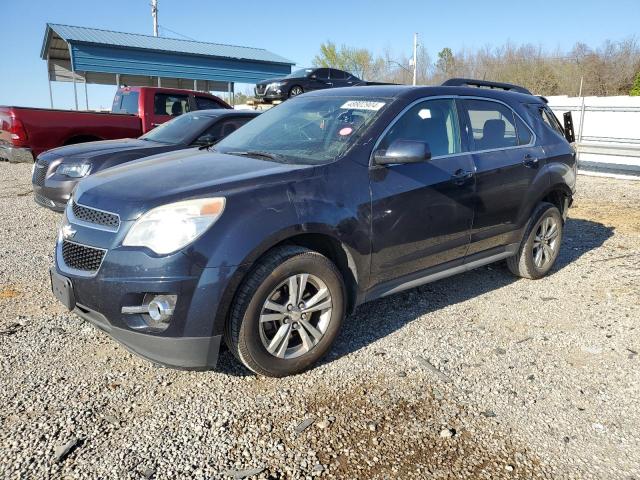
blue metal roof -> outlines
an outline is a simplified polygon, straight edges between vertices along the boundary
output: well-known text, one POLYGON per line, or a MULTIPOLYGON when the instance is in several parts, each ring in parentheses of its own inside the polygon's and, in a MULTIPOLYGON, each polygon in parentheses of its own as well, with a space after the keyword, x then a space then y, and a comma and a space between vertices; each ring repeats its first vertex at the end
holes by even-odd
POLYGON ((85 43, 118 47, 129 48, 214 57, 275 63, 291 65, 296 63, 275 54, 265 49, 178 39, 113 31, 91 28, 48 23, 40 56, 45 60, 49 42, 51 38, 51 29, 67 43, 85 43))

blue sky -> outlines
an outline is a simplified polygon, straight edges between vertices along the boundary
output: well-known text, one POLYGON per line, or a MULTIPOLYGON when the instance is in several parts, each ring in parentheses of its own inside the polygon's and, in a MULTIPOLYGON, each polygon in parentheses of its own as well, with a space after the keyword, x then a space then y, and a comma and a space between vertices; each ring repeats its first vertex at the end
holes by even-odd
MULTIPOLYGON (((458 49, 502 44, 508 41, 541 45, 550 49, 568 49, 578 40, 597 47, 604 39, 618 40, 640 34, 640 0, 577 1, 539 0, 532 2, 493 0, 452 1, 414 0, 375 1, 357 0, 324 0, 320 2, 272 2, 240 0, 234 2, 207 0, 159 0, 159 25, 198 40, 266 48, 304 66, 309 65, 321 42, 332 39, 335 43, 368 48, 379 54, 386 48, 410 56, 413 32, 418 32, 432 59, 443 47, 458 49)), ((0 104, 48 107, 49 101, 45 63, 39 56, 46 22, 50 22, 148 34, 152 33, 149 0, 0 0, 3 24, 0 34, 0 43, 3 47, 0 81, 0 104)), ((116 87, 89 85, 90 108, 109 107, 116 87)), ((57 83, 52 85, 56 108, 70 108, 73 104, 72 84, 57 83)), ((161 28, 161 34, 181 38, 167 30, 161 28)))

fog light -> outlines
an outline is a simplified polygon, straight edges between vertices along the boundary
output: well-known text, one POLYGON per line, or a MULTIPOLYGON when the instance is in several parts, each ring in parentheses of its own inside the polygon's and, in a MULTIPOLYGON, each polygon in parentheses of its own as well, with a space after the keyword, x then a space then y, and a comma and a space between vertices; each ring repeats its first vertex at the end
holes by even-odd
MULTIPOLYGON (((147 326, 154 328, 158 328, 163 329, 167 327, 174 312, 175 306, 177 299, 177 295, 157 294, 146 294, 141 306, 123 306, 121 310, 122 314, 141 314, 147 326)), ((142 327, 142 325, 135 327, 138 328, 142 327)))
POLYGON ((173 315, 175 303, 175 296, 161 295, 154 298, 151 301, 148 306, 148 313, 152 320, 156 322, 165 322, 173 315))

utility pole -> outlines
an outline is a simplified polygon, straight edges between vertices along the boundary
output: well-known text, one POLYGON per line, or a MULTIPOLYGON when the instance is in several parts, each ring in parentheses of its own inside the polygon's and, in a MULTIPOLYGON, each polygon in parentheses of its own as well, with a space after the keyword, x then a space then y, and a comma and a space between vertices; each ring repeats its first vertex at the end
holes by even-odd
POLYGON ((157 0, 151 0, 151 9, 153 21, 153 28, 154 36, 158 37, 158 26, 157 5, 157 0))
POLYGON ((418 37, 418 33, 414 33, 413 54, 413 58, 412 62, 413 66, 413 85, 415 86, 417 82, 417 57, 418 37))

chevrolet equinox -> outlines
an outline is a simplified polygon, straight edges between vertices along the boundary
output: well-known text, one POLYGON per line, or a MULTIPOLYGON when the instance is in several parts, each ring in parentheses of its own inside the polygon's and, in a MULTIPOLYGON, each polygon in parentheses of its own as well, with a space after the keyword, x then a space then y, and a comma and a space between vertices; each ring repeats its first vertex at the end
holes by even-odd
POLYGON ((67 307, 139 355, 159 364, 180 368, 214 368, 222 342, 250 370, 266 376, 285 376, 303 371, 325 354, 336 338, 344 320, 359 304, 500 260, 517 276, 536 280, 547 274, 558 257, 565 219, 575 190, 576 160, 568 125, 563 128, 542 98, 514 85, 456 79, 436 87, 376 86, 339 88, 303 94, 270 110, 211 147, 173 152, 99 172, 80 182, 67 205, 58 236, 51 277, 54 294, 67 307))

